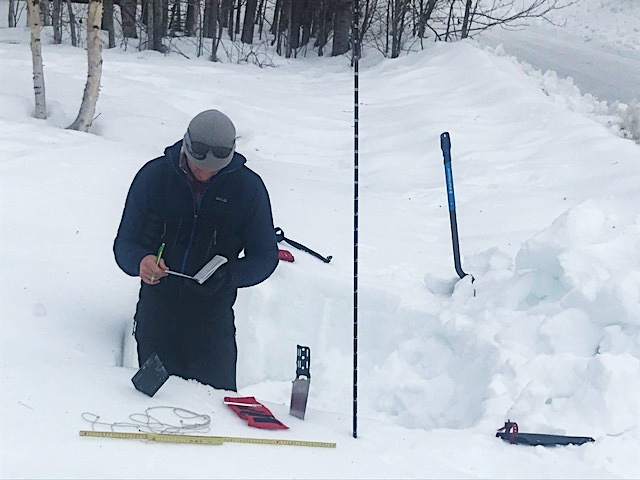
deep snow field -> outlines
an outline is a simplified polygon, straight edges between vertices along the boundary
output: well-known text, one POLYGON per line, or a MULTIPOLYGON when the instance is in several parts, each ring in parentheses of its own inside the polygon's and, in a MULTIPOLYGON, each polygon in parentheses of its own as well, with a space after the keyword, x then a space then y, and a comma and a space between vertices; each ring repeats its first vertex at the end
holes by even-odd
MULTIPOLYGON (((353 74, 347 58, 274 59, 275 69, 144 52, 106 50, 96 119, 89 134, 65 130, 76 116, 86 77, 86 54, 80 49, 43 42, 49 119, 34 120, 29 31, 6 28, 6 0, 0 0, 0 306, 0 381, 5 427, 0 454, 1 478, 638 478, 640 435, 640 145, 631 139, 632 118, 623 118, 631 104, 595 96, 561 74, 516 59, 506 45, 490 47, 480 41, 429 45, 425 51, 390 61, 368 51, 360 62, 359 240, 358 249, 358 436, 353 439, 353 279, 354 255, 353 74), (261 285, 240 291, 236 307, 239 395, 255 396, 291 429, 272 433, 250 428, 222 404, 226 393, 172 376, 152 399, 134 390, 130 380, 136 370, 123 346, 128 344, 139 282, 118 270, 110 251, 130 181, 140 167, 182 136, 190 118, 206 108, 220 108, 238 127, 238 148, 269 188, 276 223, 290 237, 333 259, 328 265, 284 243, 294 256, 261 285), (219 447, 79 437, 79 430, 109 430, 112 423, 132 423, 146 412, 189 427, 174 409, 185 409, 211 421, 196 434, 334 442, 336 449, 226 443, 219 447), (462 265, 476 280, 459 279, 454 272, 440 133, 450 131, 462 265), (494 437, 507 418, 520 424, 520 431, 592 436, 593 444, 553 448, 513 446, 494 437), (288 415, 297 343, 310 346, 312 383, 305 421, 288 415)), ((567 10, 567 27, 574 37, 593 40, 571 46, 587 55, 593 45, 615 40, 614 48, 639 51, 640 12, 636 1, 581 0, 581 10, 567 10)), ((131 433, 145 426, 113 428, 131 433)))

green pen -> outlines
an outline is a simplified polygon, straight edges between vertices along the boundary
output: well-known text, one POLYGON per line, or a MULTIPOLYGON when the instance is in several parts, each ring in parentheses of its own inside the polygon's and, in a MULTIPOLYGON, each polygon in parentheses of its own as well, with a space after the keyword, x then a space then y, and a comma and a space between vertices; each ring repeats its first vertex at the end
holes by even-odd
POLYGON ((158 250, 157 255, 156 265, 159 265, 165 246, 165 243, 163 242, 160 246, 158 250))
MULTIPOLYGON (((156 265, 159 265, 165 246, 165 245, 164 241, 160 246, 157 253, 156 265)), ((151 278, 152 281, 155 281, 155 275, 156 274, 152 273, 151 278)))

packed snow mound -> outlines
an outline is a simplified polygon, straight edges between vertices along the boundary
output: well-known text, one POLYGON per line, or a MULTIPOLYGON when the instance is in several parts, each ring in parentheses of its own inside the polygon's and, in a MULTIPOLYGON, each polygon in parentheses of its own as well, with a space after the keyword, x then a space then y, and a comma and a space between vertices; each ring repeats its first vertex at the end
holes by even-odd
POLYGON ((400 424, 414 428, 465 428, 482 425, 485 418, 526 418, 529 427, 542 431, 561 433, 589 424, 599 436, 623 432, 637 405, 637 399, 623 393, 640 366, 640 274, 636 267, 640 261, 640 215, 631 213, 622 201, 588 200, 565 212, 548 227, 525 242, 512 262, 507 254, 494 248, 466 258, 468 268, 475 273, 474 294, 457 292, 451 296, 443 283, 426 276, 426 282, 435 314, 417 315, 402 311, 403 324, 386 328, 383 334, 396 338, 397 346, 373 372, 367 382, 377 385, 375 407, 380 413, 397 418, 400 424), (602 408, 609 402, 615 402, 617 408, 602 408))
POLYGON ((640 99, 635 100, 625 107, 622 114, 623 122, 623 127, 628 131, 630 136, 640 142, 640 99))
POLYGON ((609 48, 617 47, 633 50, 640 53, 640 3, 636 0, 579 0, 569 7, 550 12, 549 18, 569 30, 579 35, 586 41, 593 41, 609 48))

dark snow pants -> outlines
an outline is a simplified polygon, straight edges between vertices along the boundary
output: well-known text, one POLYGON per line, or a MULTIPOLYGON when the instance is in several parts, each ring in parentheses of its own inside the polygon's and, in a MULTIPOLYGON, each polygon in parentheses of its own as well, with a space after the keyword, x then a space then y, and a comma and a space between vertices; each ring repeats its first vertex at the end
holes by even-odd
POLYGON ((135 335, 138 346, 138 359, 141 366, 154 351, 159 356, 168 373, 187 379, 193 379, 218 389, 236 391, 236 375, 237 349, 235 335, 234 312, 227 302, 223 302, 224 306, 210 299, 199 301, 188 294, 172 295, 164 295, 159 291, 153 291, 155 286, 142 285, 135 317, 136 326, 135 335))

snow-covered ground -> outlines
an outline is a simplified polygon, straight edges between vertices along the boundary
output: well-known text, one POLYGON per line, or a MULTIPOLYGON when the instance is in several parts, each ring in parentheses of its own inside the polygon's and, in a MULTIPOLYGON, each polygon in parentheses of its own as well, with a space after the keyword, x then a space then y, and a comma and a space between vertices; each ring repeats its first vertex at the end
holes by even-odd
POLYGON ((599 113, 609 112, 607 122, 621 124, 624 130, 637 140, 640 135, 640 0, 580 0, 568 7, 552 11, 545 19, 540 18, 532 19, 515 27, 490 29, 476 37, 480 44, 497 47, 496 53, 504 53, 515 56, 528 68, 532 68, 555 83, 561 78, 564 90, 577 90, 600 101, 592 104, 599 113))
MULTIPOLYGON (((360 100, 358 439, 352 438, 353 294, 353 79, 347 58, 274 59, 278 68, 213 63, 147 52, 104 51, 103 79, 96 119, 90 135, 66 130, 77 114, 86 73, 85 52, 66 46, 43 45, 49 114, 47 121, 34 120, 29 35, 26 30, 0 28, 0 323, 1 401, 5 429, 0 450, 0 476, 4 478, 637 478, 640 467, 640 146, 623 136, 611 110, 558 74, 541 72, 502 53, 471 42, 431 45, 425 52, 387 61, 370 53, 361 61, 360 100), (239 394, 257 397, 291 429, 267 433, 247 426, 222 403, 224 392, 172 377, 152 399, 136 391, 129 380, 137 370, 123 360, 122 341, 130 331, 139 282, 118 271, 110 251, 127 190, 135 171, 182 135, 193 114, 215 106, 233 118, 239 132, 238 147, 269 188, 276 222, 289 237, 333 258, 329 265, 284 244, 295 256, 295 263, 282 263, 271 278, 257 287, 241 291, 236 306, 239 354, 239 394), (78 431, 110 428, 86 421, 96 415, 101 423, 132 422, 146 412, 177 424, 173 407, 210 416, 209 435, 337 442, 336 449, 227 443, 218 447, 79 437, 78 431), (447 199, 439 135, 450 131, 463 268, 476 280, 457 280, 453 267, 447 199), (508 418, 519 423, 521 431, 593 436, 596 443, 550 449, 509 445, 493 436, 508 418), (297 343, 312 347, 312 384, 306 420, 287 415, 297 343)), ((618 19, 602 10, 595 31, 618 19)), ((640 52, 636 34, 619 42, 640 52)), ((0 22, 6 22, 6 2, 0 1, 0 22)), ((607 0, 581 0, 593 9, 607 0)))
MULTIPOLYGON (((570 77, 584 93, 589 93, 604 101, 630 103, 640 97, 640 51, 622 47, 614 48, 593 43, 586 43, 572 31, 563 28, 542 24, 535 27, 516 31, 492 30, 479 37, 479 41, 491 45, 501 45, 504 50, 531 64, 535 69, 552 71, 564 77, 570 77)), ((636 35, 640 37, 640 30, 636 35)))

